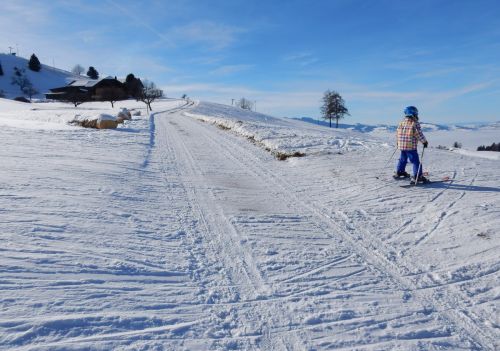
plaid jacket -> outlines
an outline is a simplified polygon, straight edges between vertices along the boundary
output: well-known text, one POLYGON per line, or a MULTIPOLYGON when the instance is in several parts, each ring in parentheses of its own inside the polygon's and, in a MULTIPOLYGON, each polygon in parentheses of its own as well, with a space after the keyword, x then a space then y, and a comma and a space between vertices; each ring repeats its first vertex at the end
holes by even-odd
POLYGON ((410 118, 405 118, 399 125, 397 129, 397 143, 398 149, 403 150, 416 150, 417 148, 418 141, 421 141, 423 143, 427 141, 421 130, 420 124, 416 121, 410 118))

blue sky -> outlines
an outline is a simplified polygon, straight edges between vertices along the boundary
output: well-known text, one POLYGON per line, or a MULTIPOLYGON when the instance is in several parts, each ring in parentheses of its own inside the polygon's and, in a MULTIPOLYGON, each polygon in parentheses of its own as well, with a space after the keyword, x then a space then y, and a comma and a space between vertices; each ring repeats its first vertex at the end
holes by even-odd
POLYGON ((318 117, 323 92, 328 89, 335 90, 342 95, 351 114, 344 121, 354 123, 396 123, 401 117, 403 108, 408 105, 418 106, 423 122, 446 123, 500 120, 500 0, 416 1, 379 0, 281 1, 196 1, 192 0, 124 1, 117 0, 85 1, 72 0, 34 1, 2 1, 0 17, 0 51, 9 52, 9 45, 26 57, 35 52, 43 63, 69 70, 76 64, 95 67, 103 75, 123 76, 132 72, 137 76, 151 80, 164 89, 167 96, 176 97, 186 94, 194 98, 228 104, 233 100, 243 97, 256 102, 257 111, 277 116, 298 117, 305 116, 318 117))

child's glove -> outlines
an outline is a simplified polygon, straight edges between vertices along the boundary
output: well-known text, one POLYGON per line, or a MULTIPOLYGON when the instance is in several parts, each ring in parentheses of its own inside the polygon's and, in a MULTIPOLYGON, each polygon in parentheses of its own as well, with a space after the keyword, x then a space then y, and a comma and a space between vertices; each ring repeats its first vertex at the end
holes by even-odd
POLYGON ((423 147, 426 148, 428 147, 428 142, 427 141, 423 143, 423 147))

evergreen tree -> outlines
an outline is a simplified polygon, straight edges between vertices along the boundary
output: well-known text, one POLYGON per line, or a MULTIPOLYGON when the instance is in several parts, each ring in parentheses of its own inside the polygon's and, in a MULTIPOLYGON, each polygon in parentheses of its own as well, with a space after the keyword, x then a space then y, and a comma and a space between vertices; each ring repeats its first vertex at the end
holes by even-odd
POLYGON ((133 73, 131 73, 127 75, 126 78, 125 82, 128 83, 132 83, 136 79, 133 73))
POLYGON ((99 74, 97 70, 92 66, 90 66, 86 75, 92 79, 97 79, 99 78, 99 74))
POLYGON ((41 64, 39 60, 35 54, 32 54, 29 61, 28 65, 29 69, 33 71, 38 72, 41 70, 41 64))
POLYGON ((134 74, 131 73, 126 76, 125 84, 128 96, 138 99, 141 95, 143 86, 141 81, 140 79, 135 77, 134 74))
POLYGON ((347 108, 345 107, 343 98, 340 95, 340 94, 334 91, 327 90, 324 94, 323 99, 323 105, 321 106, 321 110, 324 119, 329 119, 330 123, 330 129, 331 127, 331 120, 336 118, 336 128, 338 128, 338 120, 346 115, 350 115, 347 108))

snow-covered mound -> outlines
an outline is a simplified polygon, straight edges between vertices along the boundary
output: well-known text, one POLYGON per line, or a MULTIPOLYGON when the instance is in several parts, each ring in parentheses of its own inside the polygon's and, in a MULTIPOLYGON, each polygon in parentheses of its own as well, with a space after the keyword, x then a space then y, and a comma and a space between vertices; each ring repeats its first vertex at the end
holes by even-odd
POLYGON ((195 108, 183 113, 189 116, 195 117, 201 120, 215 124, 222 128, 229 129, 262 145, 274 153, 290 155, 342 153, 355 150, 376 148, 385 143, 378 138, 369 136, 352 130, 342 129, 327 129, 312 125, 307 125, 293 119, 272 117, 267 115, 235 107, 205 102, 201 102, 195 108))
POLYGON ((38 92, 33 98, 44 98, 44 93, 49 92, 49 89, 66 85, 73 80, 78 79, 79 76, 76 76, 69 72, 42 64, 42 69, 38 72, 34 72, 28 68, 28 64, 29 60, 21 57, 7 54, 0 54, 0 63, 2 66, 4 74, 0 76, 0 90, 3 91, 6 98, 14 98, 19 96, 23 96, 23 94, 17 85, 12 85, 11 80, 14 73, 14 67, 20 69, 24 68, 28 78, 38 92))

